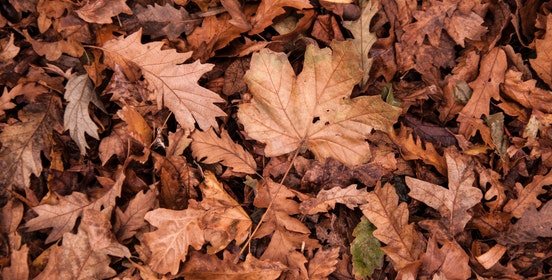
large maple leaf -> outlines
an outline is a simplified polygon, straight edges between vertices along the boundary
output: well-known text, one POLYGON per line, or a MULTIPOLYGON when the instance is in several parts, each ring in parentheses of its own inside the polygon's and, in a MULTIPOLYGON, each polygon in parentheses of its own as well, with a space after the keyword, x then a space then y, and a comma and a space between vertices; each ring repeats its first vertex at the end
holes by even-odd
POLYGON ((212 69, 213 64, 202 64, 198 61, 188 64, 182 64, 191 57, 191 52, 183 53, 178 53, 173 49, 162 50, 163 42, 153 42, 145 44, 140 43, 142 33, 141 29, 125 38, 119 38, 106 42, 103 47, 108 64, 112 67, 116 64, 126 68, 125 75, 136 77, 136 72, 132 69, 138 67, 145 79, 156 93, 158 106, 160 108, 164 105, 172 111, 180 125, 188 129, 193 130, 196 121, 200 128, 205 131, 211 126, 218 127, 217 123, 215 118, 227 115, 213 103, 225 102, 222 98, 215 93, 198 85, 197 82, 202 75, 212 69))
POLYGON ((288 153, 304 146, 308 147, 320 162, 331 157, 349 165, 362 163, 370 159, 370 146, 365 140, 374 128, 385 132, 395 123, 401 110, 386 103, 376 96, 364 96, 350 99, 350 92, 362 77, 362 72, 359 68, 359 56, 353 42, 333 42, 331 49, 320 49, 312 44, 307 47, 302 73, 296 76, 285 54, 264 49, 253 55, 250 69, 244 77, 253 95, 253 102, 240 105, 238 116, 249 136, 266 144, 265 152, 267 156, 276 156, 288 153))

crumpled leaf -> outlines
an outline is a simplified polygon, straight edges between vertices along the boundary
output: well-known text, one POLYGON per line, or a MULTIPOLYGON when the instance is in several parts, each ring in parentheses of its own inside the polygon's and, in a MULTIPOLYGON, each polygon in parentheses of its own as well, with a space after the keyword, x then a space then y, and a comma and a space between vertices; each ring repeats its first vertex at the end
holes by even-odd
POLYGON ((253 95, 253 102, 240 104, 238 116, 249 136, 266 144, 265 154, 271 157, 285 154, 303 147, 309 148, 320 162, 332 157, 347 165, 353 165, 365 162, 370 159, 370 145, 364 140, 373 129, 388 131, 396 121, 401 109, 387 104, 377 96, 365 96, 349 99, 350 93, 353 87, 363 77, 358 65, 359 57, 351 41, 332 43, 332 49, 319 49, 311 44, 307 48, 302 73, 296 77, 285 54, 277 53, 264 49, 253 55, 250 69, 244 77, 253 95))
POLYGON ((301 213, 305 215, 310 215, 322 212, 323 213, 335 208, 335 204, 338 203, 346 205, 349 209, 353 210, 360 205, 367 203, 367 193, 365 189, 357 189, 357 184, 353 184, 345 188, 335 187, 329 190, 323 190, 319 192, 315 198, 309 198, 301 203, 300 208, 301 213))
POLYGON ((115 199, 120 196, 125 176, 122 172, 118 176, 116 183, 108 178, 98 177, 99 180, 107 181, 113 185, 96 199, 89 200, 86 194, 78 192, 74 192, 70 195, 66 196, 57 196, 57 204, 53 205, 49 204, 43 204, 32 208, 39 216, 28 221, 25 225, 29 231, 34 231, 48 228, 52 229, 44 243, 50 243, 59 239, 66 233, 71 231, 75 224, 77 218, 81 216, 86 209, 92 209, 99 210, 103 207, 115 206, 115 199))
POLYGON ((14 45, 14 35, 15 34, 11 33, 8 40, 6 42, 4 39, 0 40, 0 66, 10 61, 15 57, 16 57, 19 52, 20 48, 14 45))
POLYGON ((80 9, 75 11, 78 16, 82 19, 90 23, 109 24, 113 22, 111 18, 118 15, 121 13, 132 14, 132 10, 126 5, 125 0, 93 0, 91 1, 87 1, 85 5, 80 9))
POLYGON ((272 24, 273 19, 282 14, 285 13, 284 7, 290 7, 299 10, 305 9, 312 8, 312 5, 306 0, 262 0, 258 8, 254 17, 250 20, 253 27, 249 34, 257 34, 263 31, 264 29, 272 24))
POLYGON ((516 198, 508 201, 504 207, 503 211, 512 213, 514 217, 518 218, 522 217, 523 213, 532 205, 538 208, 541 204, 541 201, 536 197, 541 194, 546 193, 546 190, 542 187, 552 184, 552 170, 545 175, 536 175, 531 182, 524 187, 521 183, 517 182, 515 184, 516 198))
POLYGON ((223 251, 224 260, 219 259, 216 255, 202 254, 198 252, 191 252, 189 260, 185 263, 181 275, 186 279, 195 280, 205 279, 238 280, 272 280, 277 279, 285 268, 281 263, 277 262, 265 261, 259 260, 250 254, 247 255, 245 261, 235 264, 236 257, 227 251, 223 251))
POLYGON ((90 117, 88 108, 90 101, 95 101, 94 104, 101 104, 98 99, 93 89, 93 86, 87 75, 81 75, 73 74, 69 79, 65 88, 66 89, 64 97, 68 102, 64 115, 64 127, 69 130, 72 138, 77 144, 82 155, 86 155, 86 149, 89 147, 86 141, 85 133, 94 138, 99 140, 98 129, 97 125, 92 120, 90 117))
POLYGON ((51 135, 54 130, 61 131, 61 101, 57 96, 48 94, 37 97, 36 102, 30 103, 18 112, 18 117, 20 121, 5 127, 0 136, 0 143, 2 143, 0 150, 0 184, 4 186, 13 186, 17 189, 23 189, 29 186, 31 173, 39 177, 43 169, 40 155, 42 151, 49 152, 51 144, 51 135))
POLYGON ((176 9, 174 6, 167 3, 163 6, 156 3, 152 6, 148 4, 147 9, 137 5, 135 10, 136 16, 141 23, 141 25, 144 29, 143 33, 154 37, 154 38, 166 36, 170 40, 175 40, 183 33, 189 35, 197 25, 184 8, 176 9))
POLYGON ((213 129, 209 129, 208 131, 204 132, 197 130, 191 136, 193 140, 192 144, 192 154, 196 160, 209 164, 213 164, 219 162, 225 166, 232 168, 233 171, 237 172, 241 172, 249 174, 255 174, 257 167, 254 158, 240 145, 233 142, 226 130, 222 129, 220 134, 221 138, 218 137, 213 129))
POLYGON ((63 245, 54 245, 50 254, 47 266, 35 279, 103 279, 115 276, 117 272, 109 266, 111 262, 109 255, 120 257, 130 257, 129 249, 114 240, 111 231, 111 226, 109 219, 112 207, 108 207, 102 213, 98 210, 90 209, 85 210, 85 213, 77 234, 73 234, 68 232, 63 234, 63 245))
POLYGON ((382 266, 384 258, 384 254, 380 248, 380 241, 374 237, 373 232, 375 228, 366 217, 363 216, 360 222, 354 230, 352 234, 355 238, 351 243, 350 247, 352 258, 353 272, 356 277, 363 278, 369 277, 373 274, 374 270, 382 266))
POLYGON ((449 233, 454 236, 463 232, 465 226, 472 216, 468 211, 472 207, 481 202, 483 196, 481 190, 472 186, 475 180, 472 164, 466 156, 462 156, 457 153, 445 152, 445 158, 447 163, 448 175, 448 189, 440 186, 411 177, 406 177, 406 183, 411 190, 408 195, 422 202, 439 211, 442 217, 442 221, 449 233))
POLYGON ((458 280, 469 279, 471 275, 471 269, 468 262, 469 261, 469 257, 456 241, 452 241, 446 240, 442 247, 438 247, 436 240, 432 237, 428 242, 428 248, 421 258, 422 262, 422 272, 417 276, 421 278, 422 275, 429 277, 426 279, 453 279, 458 280))
POLYGON ((418 259, 418 258, 425 248, 425 241, 422 235, 415 230, 413 223, 408 224, 408 209, 405 202, 398 204, 398 197, 393 186, 388 183, 382 187, 379 183, 374 190, 368 194, 368 203, 360 206, 363 213, 377 228, 373 233, 375 237, 388 246, 380 248, 391 259, 396 270, 399 271, 418 259))
POLYGON ((369 74, 372 64, 372 58, 368 58, 369 51, 377 39, 376 33, 370 32, 370 23, 373 17, 378 11, 380 7, 379 0, 362 0, 358 3, 362 10, 360 17, 354 21, 344 21, 343 26, 350 30, 354 37, 355 46, 361 57, 359 61, 361 68, 365 73, 360 82, 360 87, 363 88, 366 84, 368 82, 369 74))
POLYGON ((156 92, 158 109, 165 106, 173 112, 179 124, 186 129, 193 130, 196 121, 202 130, 206 130, 211 126, 218 127, 215 117, 221 117, 226 115, 220 108, 213 104, 225 101, 215 93, 198 85, 197 81, 201 76, 212 68, 212 64, 202 64, 197 61, 190 64, 181 64, 191 57, 191 53, 178 53, 173 49, 162 50, 163 42, 153 42, 141 45, 141 29, 125 38, 120 38, 108 41, 103 46, 104 54, 109 65, 113 68, 116 63, 127 68, 124 75, 136 76, 134 70, 136 66, 141 70, 145 80, 149 83, 150 89, 156 92))

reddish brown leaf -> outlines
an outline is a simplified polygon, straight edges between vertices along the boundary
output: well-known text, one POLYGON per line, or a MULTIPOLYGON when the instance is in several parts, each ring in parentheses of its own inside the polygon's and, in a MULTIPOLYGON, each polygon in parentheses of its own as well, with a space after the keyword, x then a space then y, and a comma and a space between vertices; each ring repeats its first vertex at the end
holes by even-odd
POLYGON ((301 213, 307 215, 312 215, 318 213, 324 213, 335 208, 335 203, 345 204, 348 208, 352 210, 362 204, 366 204, 368 194, 365 189, 357 189, 357 185, 353 184, 345 188, 336 187, 329 190, 323 190, 319 192, 315 198, 309 198, 301 203, 300 208, 301 213))
POLYGON ((116 218, 113 228, 119 241, 124 241, 134 236, 139 229, 146 225, 144 218, 145 214, 154 207, 156 200, 156 193, 154 190, 150 190, 145 193, 141 192, 137 193, 135 197, 130 201, 124 212, 118 206, 116 209, 116 218))
POLYGON ((539 77, 547 84, 552 87, 552 63, 550 51, 552 48, 552 14, 549 14, 546 18, 546 32, 544 38, 535 40, 535 45, 537 56, 537 58, 531 59, 529 60, 532 67, 536 72, 539 77))
POLYGON ((522 216, 526 209, 532 206, 538 207, 541 205, 541 201, 536 197, 539 195, 547 191, 542 187, 552 184, 552 170, 549 173, 543 176, 542 175, 538 175, 533 178, 532 182, 524 187, 520 182, 516 182, 515 187, 517 198, 509 200, 504 207, 504 211, 512 213, 513 216, 519 218, 522 216))
POLYGON ((425 276, 432 279, 449 279, 462 280, 470 278, 471 274, 471 270, 468 263, 469 257, 463 249, 454 241, 447 241, 439 248, 434 238, 431 238, 428 242, 428 246, 427 251, 423 254, 422 258, 421 272, 419 277, 425 276))
POLYGON ((132 14, 132 10, 127 6, 124 0, 94 0, 86 3, 83 7, 76 11, 77 15, 84 20, 91 23, 106 24, 112 23, 112 17, 116 16, 122 13, 128 14, 132 14))
POLYGON ((309 279, 315 280, 316 279, 328 279, 328 276, 336 269, 336 265, 338 262, 338 258, 340 249, 338 247, 334 247, 327 250, 320 249, 309 262, 308 267, 308 273, 309 279))
POLYGON ((302 0, 263 0, 259 6, 254 17, 251 20, 251 24, 253 27, 249 34, 257 34, 263 31, 267 27, 271 25, 274 18, 286 12, 285 11, 284 7, 290 7, 299 10, 310 8, 313 8, 308 1, 302 0))
POLYGON ((177 39, 182 33, 189 35, 200 22, 199 20, 191 18, 188 12, 182 7, 178 9, 170 4, 166 4, 162 6, 156 3, 153 6, 149 5, 145 9, 140 6, 136 6, 136 16, 143 26, 144 34, 153 36, 155 38, 166 36, 168 39, 173 40, 177 39))

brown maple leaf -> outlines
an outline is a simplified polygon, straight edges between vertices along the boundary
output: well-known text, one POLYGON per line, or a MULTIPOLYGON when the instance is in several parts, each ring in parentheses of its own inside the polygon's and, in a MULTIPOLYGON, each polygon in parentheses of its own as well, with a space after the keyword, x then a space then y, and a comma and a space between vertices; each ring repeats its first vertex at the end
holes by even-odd
POLYGON ((448 181, 448 189, 434 184, 410 177, 406 177, 406 182, 411 191, 408 195, 420 201, 439 211, 442 217, 442 221, 449 233, 453 236, 463 232, 465 226, 472 216, 468 211, 472 207, 481 202, 482 197, 482 191, 472 186, 475 180, 472 164, 466 156, 462 156, 458 153, 449 151, 444 153, 447 164, 448 181))
POLYGON ((140 43, 142 32, 140 30, 124 38, 119 38, 106 42, 102 48, 108 64, 113 68, 118 64, 126 69, 124 74, 128 76, 137 76, 134 72, 135 67, 140 69, 151 90, 155 91, 157 95, 157 104, 160 109, 164 105, 172 111, 180 125, 186 129, 193 130, 196 122, 202 130, 207 130, 210 126, 219 127, 215 118, 227 115, 221 109, 213 104, 225 101, 215 93, 198 85, 196 81, 213 66, 209 64, 201 64, 198 60, 190 64, 181 64, 191 57, 191 53, 178 53, 173 49, 162 50, 163 42, 153 42, 145 44, 140 43))
POLYGON ((349 99, 350 92, 362 77, 358 62, 359 56, 351 41, 332 43, 332 49, 320 49, 312 45, 307 46, 302 73, 296 76, 285 54, 273 52, 265 49, 253 55, 250 69, 244 77, 253 95, 252 103, 240 104, 238 116, 249 136, 266 144, 265 154, 271 157, 285 154, 303 147, 309 148, 320 162, 332 157, 347 165, 353 165, 365 162, 370 159, 370 146, 365 140, 373 129, 388 131, 397 119, 401 110, 386 103, 378 96, 366 96, 349 99))

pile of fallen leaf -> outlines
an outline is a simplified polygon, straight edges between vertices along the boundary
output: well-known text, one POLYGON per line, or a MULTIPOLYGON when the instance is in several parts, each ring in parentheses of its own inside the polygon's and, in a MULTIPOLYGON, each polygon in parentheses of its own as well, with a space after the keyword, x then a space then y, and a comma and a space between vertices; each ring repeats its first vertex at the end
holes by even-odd
POLYGON ((373 0, 190 0, 2 0, 0 6, 0 278, 7 279, 409 279, 546 279, 552 276, 552 5, 546 1, 373 0))

